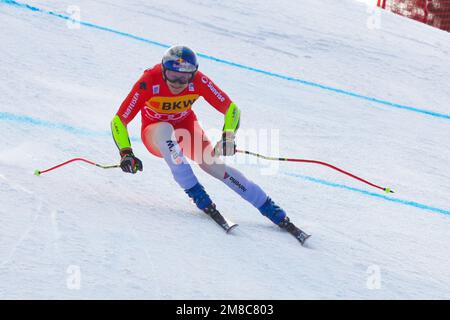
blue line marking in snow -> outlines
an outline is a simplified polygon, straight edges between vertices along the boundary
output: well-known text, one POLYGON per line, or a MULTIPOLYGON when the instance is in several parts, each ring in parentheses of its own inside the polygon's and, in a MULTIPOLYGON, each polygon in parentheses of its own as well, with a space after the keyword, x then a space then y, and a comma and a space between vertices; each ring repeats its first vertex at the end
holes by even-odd
MULTIPOLYGON (((107 133, 103 131, 96 131, 88 129, 77 127, 62 123, 51 122, 46 120, 37 119, 29 116, 23 115, 17 115, 12 113, 4 112, 0 112, 0 120, 14 122, 24 124, 32 125, 47 128, 60 130, 77 135, 93 136, 98 137, 112 137, 111 133, 107 133)), ((138 139, 130 137, 130 140, 134 141, 138 141, 138 139)))
MULTIPOLYGON (((445 114, 391 102, 389 101, 367 96, 360 94, 312 82, 267 71, 247 66, 237 63, 221 59, 211 56, 199 53, 199 57, 214 61, 220 63, 258 73, 282 79, 325 90, 380 104, 399 109, 420 113, 439 118, 446 119, 450 119, 450 115, 445 114)), ((91 23, 72 19, 68 16, 50 11, 12 0, 0 0, 1 3, 26 9, 36 12, 40 12, 59 18, 79 23, 84 26, 108 32, 164 48, 170 47, 169 45, 127 33, 91 23)))
MULTIPOLYGON (((53 129, 62 130, 77 135, 83 135, 105 137, 111 137, 111 133, 101 132, 80 128, 62 123, 56 123, 31 117, 24 115, 17 115, 5 112, 0 112, 0 120, 38 126, 53 129)), ((347 190, 364 194, 369 196, 376 197, 393 202, 415 207, 421 209, 435 212, 443 214, 450 215, 450 211, 433 207, 415 202, 411 201, 403 200, 355 188, 311 177, 293 173, 284 172, 285 175, 303 179, 309 181, 333 187, 347 190)), ((138 141, 138 138, 129 138, 133 141, 138 141)))
POLYGON ((284 174, 288 176, 299 178, 312 182, 317 183, 328 186, 347 190, 360 193, 366 195, 383 199, 389 201, 417 208, 447 215, 450 215, 450 211, 439 208, 433 207, 413 201, 405 200, 400 199, 360 189, 320 179, 308 176, 293 173, 289 173, 285 172, 284 174))
MULTIPOLYGON (((33 118, 29 116, 23 115, 17 115, 12 113, 4 112, 0 112, 0 119, 6 121, 16 122, 24 124, 27 124, 55 129, 59 129, 64 131, 78 135, 98 135, 101 133, 96 133, 95 131, 84 129, 79 128, 69 125, 61 123, 56 123, 44 120, 33 118)), ((103 135, 103 133, 100 134, 103 135)))

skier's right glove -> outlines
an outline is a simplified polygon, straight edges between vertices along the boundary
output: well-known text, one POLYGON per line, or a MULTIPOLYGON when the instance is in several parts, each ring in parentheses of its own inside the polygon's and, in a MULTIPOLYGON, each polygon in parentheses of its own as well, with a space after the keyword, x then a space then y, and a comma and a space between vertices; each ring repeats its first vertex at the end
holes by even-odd
POLYGON ((128 148, 120 151, 121 158, 120 165, 121 169, 125 172, 135 174, 139 169, 139 171, 143 171, 143 165, 141 161, 141 160, 134 156, 132 149, 128 148))

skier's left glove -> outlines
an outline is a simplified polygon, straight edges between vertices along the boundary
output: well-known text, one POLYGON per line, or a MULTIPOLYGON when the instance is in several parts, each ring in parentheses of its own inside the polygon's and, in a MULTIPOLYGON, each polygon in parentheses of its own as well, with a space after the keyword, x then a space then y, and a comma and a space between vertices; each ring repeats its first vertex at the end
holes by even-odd
POLYGON ((218 142, 217 143, 214 149, 214 152, 216 156, 231 156, 235 154, 236 152, 235 133, 230 131, 226 131, 228 132, 223 132, 222 137, 222 139, 218 142))
POLYGON ((121 159, 120 166, 123 171, 129 173, 135 174, 139 169, 139 171, 143 171, 143 165, 141 161, 141 160, 134 156, 133 152, 131 148, 127 148, 120 151, 121 159))

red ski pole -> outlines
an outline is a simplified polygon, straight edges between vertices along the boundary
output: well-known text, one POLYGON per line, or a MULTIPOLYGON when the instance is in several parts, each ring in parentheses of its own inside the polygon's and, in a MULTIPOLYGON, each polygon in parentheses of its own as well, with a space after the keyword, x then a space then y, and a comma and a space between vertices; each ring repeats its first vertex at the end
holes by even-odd
POLYGON ((325 166, 349 176, 362 182, 374 187, 382 190, 388 193, 394 193, 394 191, 389 188, 379 186, 359 177, 332 165, 325 162, 314 160, 298 159, 286 158, 282 158, 270 157, 244 150, 236 150, 236 152, 256 156, 256 157, 268 160, 284 161, 293 162, 297 162, 310 163, 317 164, 325 166))
POLYGON ((34 173, 36 176, 40 176, 42 174, 56 169, 75 161, 80 161, 99 167, 104 169, 117 168, 121 166, 119 165, 106 165, 108 166, 98 164, 86 159, 80 158, 75 158, 54 166, 48 169, 44 170, 41 171, 41 170, 36 169, 34 173))

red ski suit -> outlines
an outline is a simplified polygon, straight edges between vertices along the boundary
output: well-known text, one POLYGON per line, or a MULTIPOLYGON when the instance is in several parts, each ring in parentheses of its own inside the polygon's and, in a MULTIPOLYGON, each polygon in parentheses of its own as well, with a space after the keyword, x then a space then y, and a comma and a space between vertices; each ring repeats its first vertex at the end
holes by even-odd
MULTIPOLYGON (((121 105, 117 113, 121 120, 125 126, 141 111, 142 124, 141 131, 141 137, 148 150, 155 155, 161 157, 159 151, 154 148, 144 133, 145 129, 150 125, 159 122, 168 122, 173 125, 174 129, 185 129, 193 136, 196 134, 202 136, 202 150, 210 146, 211 143, 204 134, 203 130, 197 122, 197 118, 191 107, 199 97, 203 97, 206 101, 224 115, 232 102, 228 96, 222 91, 206 76, 198 70, 186 89, 179 94, 172 94, 163 77, 161 64, 157 64, 152 69, 147 69, 133 87, 131 91, 121 105)), ((184 153, 193 160, 194 139, 190 139, 189 145, 179 141, 184 153)))

